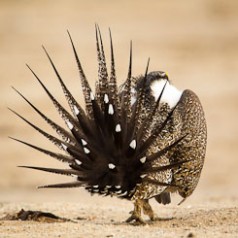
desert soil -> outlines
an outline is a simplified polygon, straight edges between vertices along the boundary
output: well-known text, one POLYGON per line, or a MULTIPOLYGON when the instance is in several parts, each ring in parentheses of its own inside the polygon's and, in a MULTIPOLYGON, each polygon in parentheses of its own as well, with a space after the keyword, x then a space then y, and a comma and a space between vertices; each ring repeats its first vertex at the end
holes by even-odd
POLYGON ((62 1, 7 1, 1 0, 0 5, 0 156, 1 161, 0 172, 0 218, 4 218, 21 210, 39 210, 72 220, 65 222, 43 222, 2 219, 0 221, 0 237, 160 237, 238 237, 238 173, 238 126, 237 122, 238 108, 238 1, 208 0, 154 1, 150 0, 130 1, 92 1, 62 1), (75 64, 66 31, 70 30, 90 82, 93 86, 97 73, 96 63, 94 22, 99 23, 105 43, 106 54, 109 53, 108 27, 112 28, 116 59, 118 80, 122 83, 127 73, 129 42, 133 40, 133 75, 144 73, 147 57, 151 58, 150 70, 162 70, 167 72, 175 85, 180 89, 190 88, 198 94, 204 107, 208 126, 208 143, 206 159, 202 175, 198 186, 194 193, 180 206, 175 205, 180 201, 178 195, 172 196, 172 204, 163 207, 152 200, 152 205, 158 216, 157 220, 144 226, 129 225, 124 222, 133 208, 132 203, 114 198, 92 196, 82 189, 62 190, 37 190, 35 186, 65 181, 64 177, 21 169, 16 165, 31 165, 61 167, 62 165, 43 155, 9 139, 8 136, 19 138, 49 149, 55 148, 10 112, 7 107, 12 108, 46 130, 51 130, 11 88, 12 85, 17 88, 45 113, 60 123, 60 119, 43 91, 26 68, 24 63, 29 63, 60 101, 65 102, 58 83, 41 48, 42 43, 46 46, 60 71, 67 85, 81 103, 82 96, 75 64))

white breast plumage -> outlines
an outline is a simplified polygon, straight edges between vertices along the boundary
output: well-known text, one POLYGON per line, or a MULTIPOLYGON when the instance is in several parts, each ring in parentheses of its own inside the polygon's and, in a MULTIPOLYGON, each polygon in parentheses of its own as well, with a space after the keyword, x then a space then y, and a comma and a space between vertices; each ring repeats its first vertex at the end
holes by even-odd
POLYGON ((157 100, 165 84, 166 84, 161 100, 162 103, 168 103, 169 107, 172 108, 177 104, 181 97, 183 91, 178 90, 178 89, 169 83, 169 82, 164 79, 159 79, 161 80, 156 80, 152 82, 150 88, 151 88, 151 92, 155 99, 156 100, 157 100), (167 82, 167 85, 166 83, 167 82))

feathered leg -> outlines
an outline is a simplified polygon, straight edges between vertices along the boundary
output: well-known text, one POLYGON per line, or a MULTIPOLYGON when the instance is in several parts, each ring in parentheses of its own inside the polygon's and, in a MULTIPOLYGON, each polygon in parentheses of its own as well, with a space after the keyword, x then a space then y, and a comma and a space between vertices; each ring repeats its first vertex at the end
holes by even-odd
POLYGON ((141 224, 145 224, 145 222, 142 217, 142 212, 149 217, 151 221, 154 221, 156 218, 156 216, 153 211, 151 205, 150 207, 149 200, 147 199, 136 199, 134 203, 134 210, 133 210, 131 215, 126 221, 127 223, 136 221, 134 222, 141 224))
POLYGON ((135 200, 134 205, 134 211, 133 209, 131 216, 125 221, 129 223, 132 222, 136 221, 134 222, 141 224, 145 224, 145 223, 141 216, 142 210, 143 210, 144 200, 140 199, 136 199, 138 200, 135 200))
POLYGON ((148 216, 149 216, 150 220, 153 221, 155 220, 157 216, 155 214, 152 209, 151 204, 150 206, 149 201, 150 200, 146 199, 144 200, 143 201, 143 213, 148 216))

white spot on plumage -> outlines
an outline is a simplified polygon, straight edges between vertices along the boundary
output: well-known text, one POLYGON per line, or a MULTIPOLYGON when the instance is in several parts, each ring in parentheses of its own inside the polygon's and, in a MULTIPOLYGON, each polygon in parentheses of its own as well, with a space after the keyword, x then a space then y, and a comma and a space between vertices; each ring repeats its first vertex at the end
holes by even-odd
POLYGON ((82 144, 83 146, 87 145, 87 142, 83 139, 81 139, 82 144))
POLYGON ((67 150, 67 146, 65 144, 61 143, 62 148, 65 150, 67 150))
POLYGON ((90 152, 90 150, 86 147, 83 148, 85 154, 89 154, 90 152))
POLYGON ((90 98, 91 100, 95 100, 95 98, 92 92, 90 92, 90 98))
POLYGON ((108 113, 108 114, 113 115, 114 113, 114 109, 112 104, 109 104, 108 113))
POLYGON ((134 105, 135 101, 136 103, 136 98, 137 97, 133 96, 131 98, 131 105, 134 105))
POLYGON ((124 191, 126 192, 120 194, 119 196, 124 196, 128 194, 128 191, 124 191))
POLYGON ((146 161, 146 157, 142 157, 140 160, 141 163, 145 163, 146 161))
POLYGON ((159 79, 161 80, 156 80, 152 82, 150 86, 152 94, 156 100, 158 99, 163 88, 165 84, 166 84, 163 94, 161 98, 161 102, 166 103, 172 108, 177 104, 181 97, 182 93, 183 92, 179 90, 168 82, 168 81, 164 79, 159 79), (167 82, 167 84, 165 83, 167 82))
POLYGON ((144 178, 148 175, 145 174, 140 175, 141 178, 144 178))
POLYGON ((121 187, 121 185, 116 185, 115 187, 116 189, 120 189, 121 187))
POLYGON ((107 189, 113 187, 110 185, 106 185, 106 187, 107 189))
POLYGON ((116 166, 114 164, 110 163, 108 165, 109 169, 114 169, 116 166))
POLYGON ((72 130, 74 126, 73 125, 70 121, 66 121, 66 123, 69 129, 72 130))
POLYGON ((104 102, 107 104, 109 102, 109 98, 107 94, 104 94, 104 102))
POLYGON ((135 139, 131 141, 130 146, 133 150, 134 149, 136 148, 136 140, 135 139))
POLYGON ((83 163, 81 161, 77 160, 75 160, 76 164, 81 165, 83 163))
POLYGON ((121 125, 119 124, 117 124, 115 128, 116 133, 117 132, 121 132, 121 125))
POLYGON ((134 104, 136 101, 136 95, 135 97, 136 93, 136 90, 133 88, 131 88, 131 105, 135 105, 134 104))
POLYGON ((75 115, 79 115, 79 113, 80 113, 78 108, 74 105, 73 108, 75 115))
POLYGON ((98 185, 93 185, 93 188, 98 188, 100 186, 98 185))

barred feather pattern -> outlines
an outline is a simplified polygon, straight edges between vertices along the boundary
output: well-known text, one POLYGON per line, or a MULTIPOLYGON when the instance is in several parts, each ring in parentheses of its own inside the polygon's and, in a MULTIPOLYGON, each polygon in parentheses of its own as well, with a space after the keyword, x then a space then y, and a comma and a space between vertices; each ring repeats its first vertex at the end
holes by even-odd
MULTIPOLYGON (((38 81, 65 123, 67 128, 63 128, 44 114, 18 91, 16 91, 58 134, 60 139, 46 132, 13 110, 13 112, 59 148, 63 153, 55 153, 15 138, 13 139, 69 165, 67 169, 61 169, 26 166, 22 167, 76 177, 76 181, 70 183, 46 185, 40 187, 49 188, 83 187, 91 193, 97 193, 105 196, 110 195, 133 200, 140 199, 148 199, 162 193, 164 191, 180 190, 184 185, 181 181, 181 170, 186 169, 186 164, 197 158, 184 158, 180 160, 173 158, 175 150, 187 139, 188 133, 183 128, 181 114, 175 105, 174 109, 161 101, 166 83, 157 100, 148 95, 147 86, 152 74, 148 73, 149 59, 144 74, 138 77, 132 77, 132 43, 130 49, 128 76, 124 84, 119 89, 117 85, 112 39, 110 31, 111 68, 109 77, 107 67, 102 38, 99 28, 96 24, 96 42, 98 65, 98 78, 96 90, 94 94, 85 75, 72 39, 68 32, 79 73, 86 106, 84 110, 69 91, 47 51, 43 48, 55 73, 72 113, 66 110, 54 97, 32 69, 28 67, 38 81)), ((158 197, 158 201, 164 200, 158 197)))

